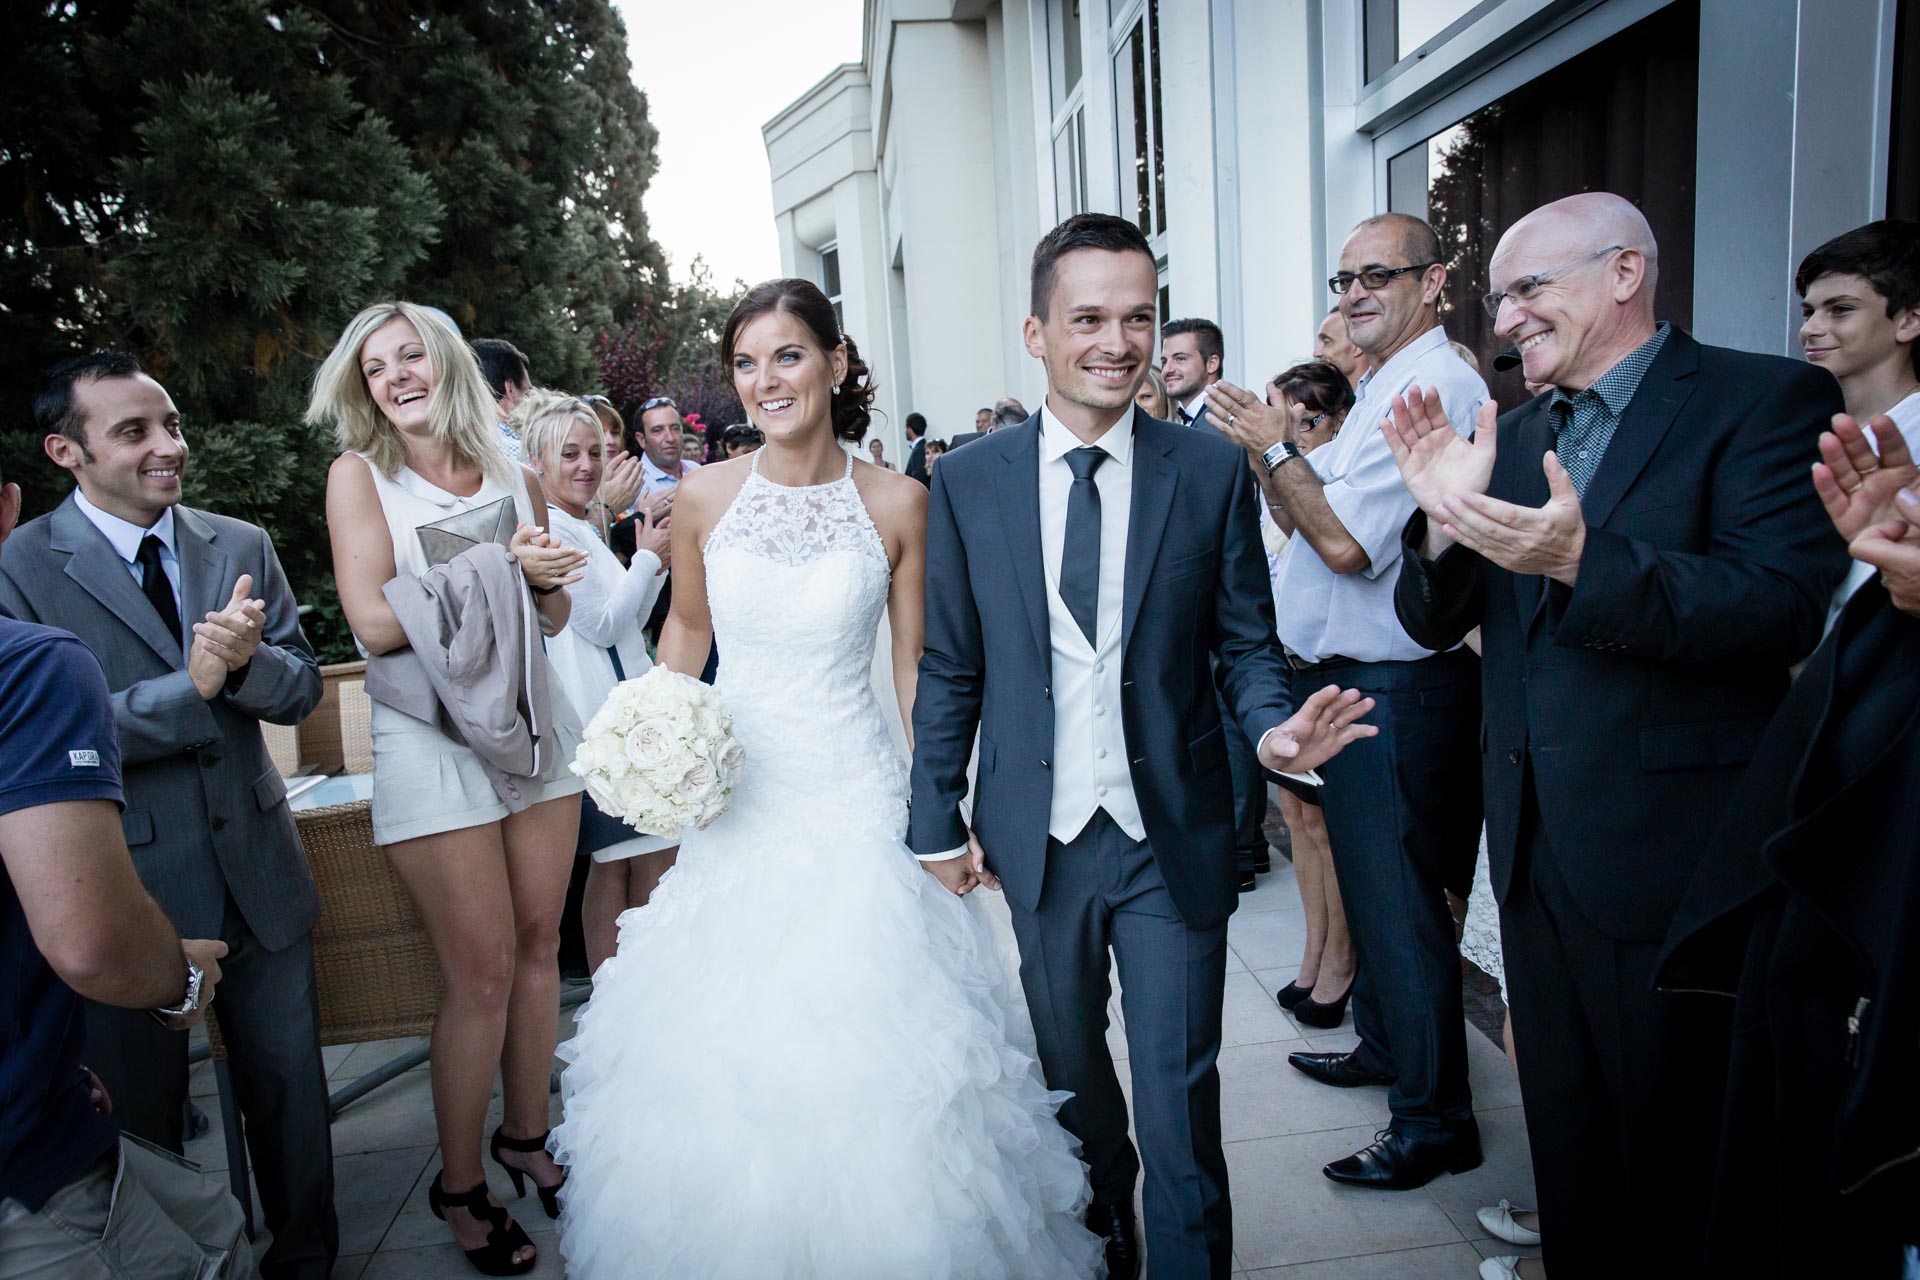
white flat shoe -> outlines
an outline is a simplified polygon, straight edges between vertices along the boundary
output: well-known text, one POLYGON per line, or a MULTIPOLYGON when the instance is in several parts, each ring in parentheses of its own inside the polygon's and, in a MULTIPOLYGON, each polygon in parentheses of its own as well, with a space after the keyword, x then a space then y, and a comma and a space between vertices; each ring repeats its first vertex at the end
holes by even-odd
POLYGON ((1509 1201, 1503 1198, 1497 1206, 1478 1208, 1477 1213, 1478 1222, 1492 1236, 1508 1243, 1524 1246, 1537 1246, 1542 1242, 1540 1233, 1521 1226, 1514 1218, 1514 1210, 1509 1201))
POLYGON ((1524 1259, 1518 1256, 1496 1256, 1484 1259, 1480 1265, 1478 1273, 1482 1280, 1519 1280, 1518 1264, 1524 1259))

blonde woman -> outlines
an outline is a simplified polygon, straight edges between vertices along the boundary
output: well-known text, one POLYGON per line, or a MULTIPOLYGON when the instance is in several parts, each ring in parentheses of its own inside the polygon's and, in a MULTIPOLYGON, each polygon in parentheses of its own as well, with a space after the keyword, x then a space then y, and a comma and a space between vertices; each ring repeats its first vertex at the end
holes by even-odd
POLYGON ((1134 397, 1135 403, 1153 418, 1170 421, 1173 411, 1171 399, 1163 377, 1158 369, 1149 364, 1147 374, 1134 397))
MULTIPOLYGON (((573 607, 567 629, 546 643, 553 669, 583 721, 590 721, 618 681, 642 676, 651 666, 643 628, 667 580, 671 518, 652 521, 643 511, 636 526, 636 546, 630 566, 623 566, 602 538, 591 511, 606 474, 604 435, 590 399, 548 395, 530 405, 520 428, 526 456, 539 478, 548 506, 548 530, 555 539, 587 555, 582 579, 569 588, 573 607)), ((592 856, 581 909, 589 973, 615 952, 618 916, 626 909, 643 906, 677 854, 677 841, 638 834, 617 818, 604 814, 583 794, 578 852, 592 856)))
MULTIPOLYGON (((428 1197, 476 1269, 488 1275, 518 1274, 533 1267, 537 1252, 525 1232, 489 1194, 480 1149, 496 1067, 503 1081, 504 1119, 490 1146, 518 1188, 531 1175, 551 1217, 562 1175, 545 1150, 549 1082, 558 1016, 557 934, 578 830, 580 782, 567 771, 580 726, 564 695, 555 695, 556 763, 518 793, 525 806, 509 813, 473 751, 435 726, 376 702, 373 707, 373 826, 432 938, 447 987, 433 1030, 430 1069, 442 1165, 428 1197)), ((520 524, 511 546, 547 630, 564 627, 570 612, 565 590, 585 556, 546 535, 546 501, 531 473, 502 455, 495 425, 496 408, 473 355, 448 320, 425 308, 396 301, 368 307, 353 319, 318 372, 306 420, 331 425, 344 452, 330 467, 326 501, 339 597, 358 644, 369 656, 403 649, 409 640, 382 590, 394 578, 427 572, 419 527, 509 499, 520 524)))

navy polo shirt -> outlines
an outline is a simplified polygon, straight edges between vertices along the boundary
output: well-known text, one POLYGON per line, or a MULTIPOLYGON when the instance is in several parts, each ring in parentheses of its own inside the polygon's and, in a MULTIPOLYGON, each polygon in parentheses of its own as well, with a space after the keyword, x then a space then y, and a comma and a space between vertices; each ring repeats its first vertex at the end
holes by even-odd
MULTIPOLYGON (((55 974, 35 945, 12 879, 0 862, 0 1199, 15 1198, 32 1213, 118 1141, 116 1127, 93 1109, 80 1067, 84 1040, 83 1000, 55 974)), ((109 691, 97 659, 68 632, 17 621, 0 608, 0 815, 57 802, 104 799, 122 804, 120 761, 109 691)))

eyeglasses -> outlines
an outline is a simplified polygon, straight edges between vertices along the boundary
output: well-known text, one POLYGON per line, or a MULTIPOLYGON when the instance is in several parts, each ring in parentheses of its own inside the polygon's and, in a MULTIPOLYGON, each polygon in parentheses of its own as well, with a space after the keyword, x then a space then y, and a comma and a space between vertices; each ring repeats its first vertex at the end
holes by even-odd
POLYGON ((577 398, 590 405, 597 404, 611 406, 611 402, 606 396, 598 394, 587 394, 577 398))
POLYGON ((1513 282, 1507 290, 1490 292, 1484 295, 1482 301, 1489 316, 1497 319, 1502 306, 1509 298, 1522 304, 1537 297, 1542 286, 1557 278, 1559 274, 1569 269, 1601 258, 1624 249, 1623 245, 1614 245, 1553 266, 1541 272, 1521 277, 1513 282))
POLYGON ((1339 272, 1327 280, 1328 287, 1335 295, 1345 295, 1357 280, 1370 292, 1376 292, 1385 288, 1397 277, 1410 273, 1423 271, 1433 266, 1442 264, 1436 261, 1431 261, 1397 268, 1371 267, 1358 273, 1339 272))
POLYGON ((676 403, 670 396, 657 396, 647 399, 641 406, 642 413, 661 407, 667 407, 678 408, 676 403))
POLYGON ((1324 412, 1307 415, 1302 418, 1302 428, 1308 430, 1316 429, 1324 421, 1330 417, 1330 413, 1324 412))

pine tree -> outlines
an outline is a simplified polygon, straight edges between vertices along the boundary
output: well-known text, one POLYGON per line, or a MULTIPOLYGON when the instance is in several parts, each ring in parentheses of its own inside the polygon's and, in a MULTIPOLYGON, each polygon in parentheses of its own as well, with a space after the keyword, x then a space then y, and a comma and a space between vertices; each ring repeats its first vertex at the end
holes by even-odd
POLYGON ((0 52, 0 394, 14 408, 0 437, 0 467, 28 490, 28 515, 47 509, 67 487, 26 425, 28 400, 40 370, 63 354, 110 344, 135 351, 176 398, 190 433, 188 500, 266 523, 280 548, 299 599, 316 607, 315 640, 329 656, 351 656, 333 593, 320 493, 332 443, 299 423, 313 371, 350 315, 368 303, 399 295, 446 309, 469 337, 506 336, 527 352, 540 382, 585 390, 599 379, 592 342, 666 286, 662 257, 648 237, 641 200, 654 168, 655 133, 630 73, 623 25, 609 0, 513 0, 367 5, 356 0, 52 0, 9 21, 13 38, 0 52))

